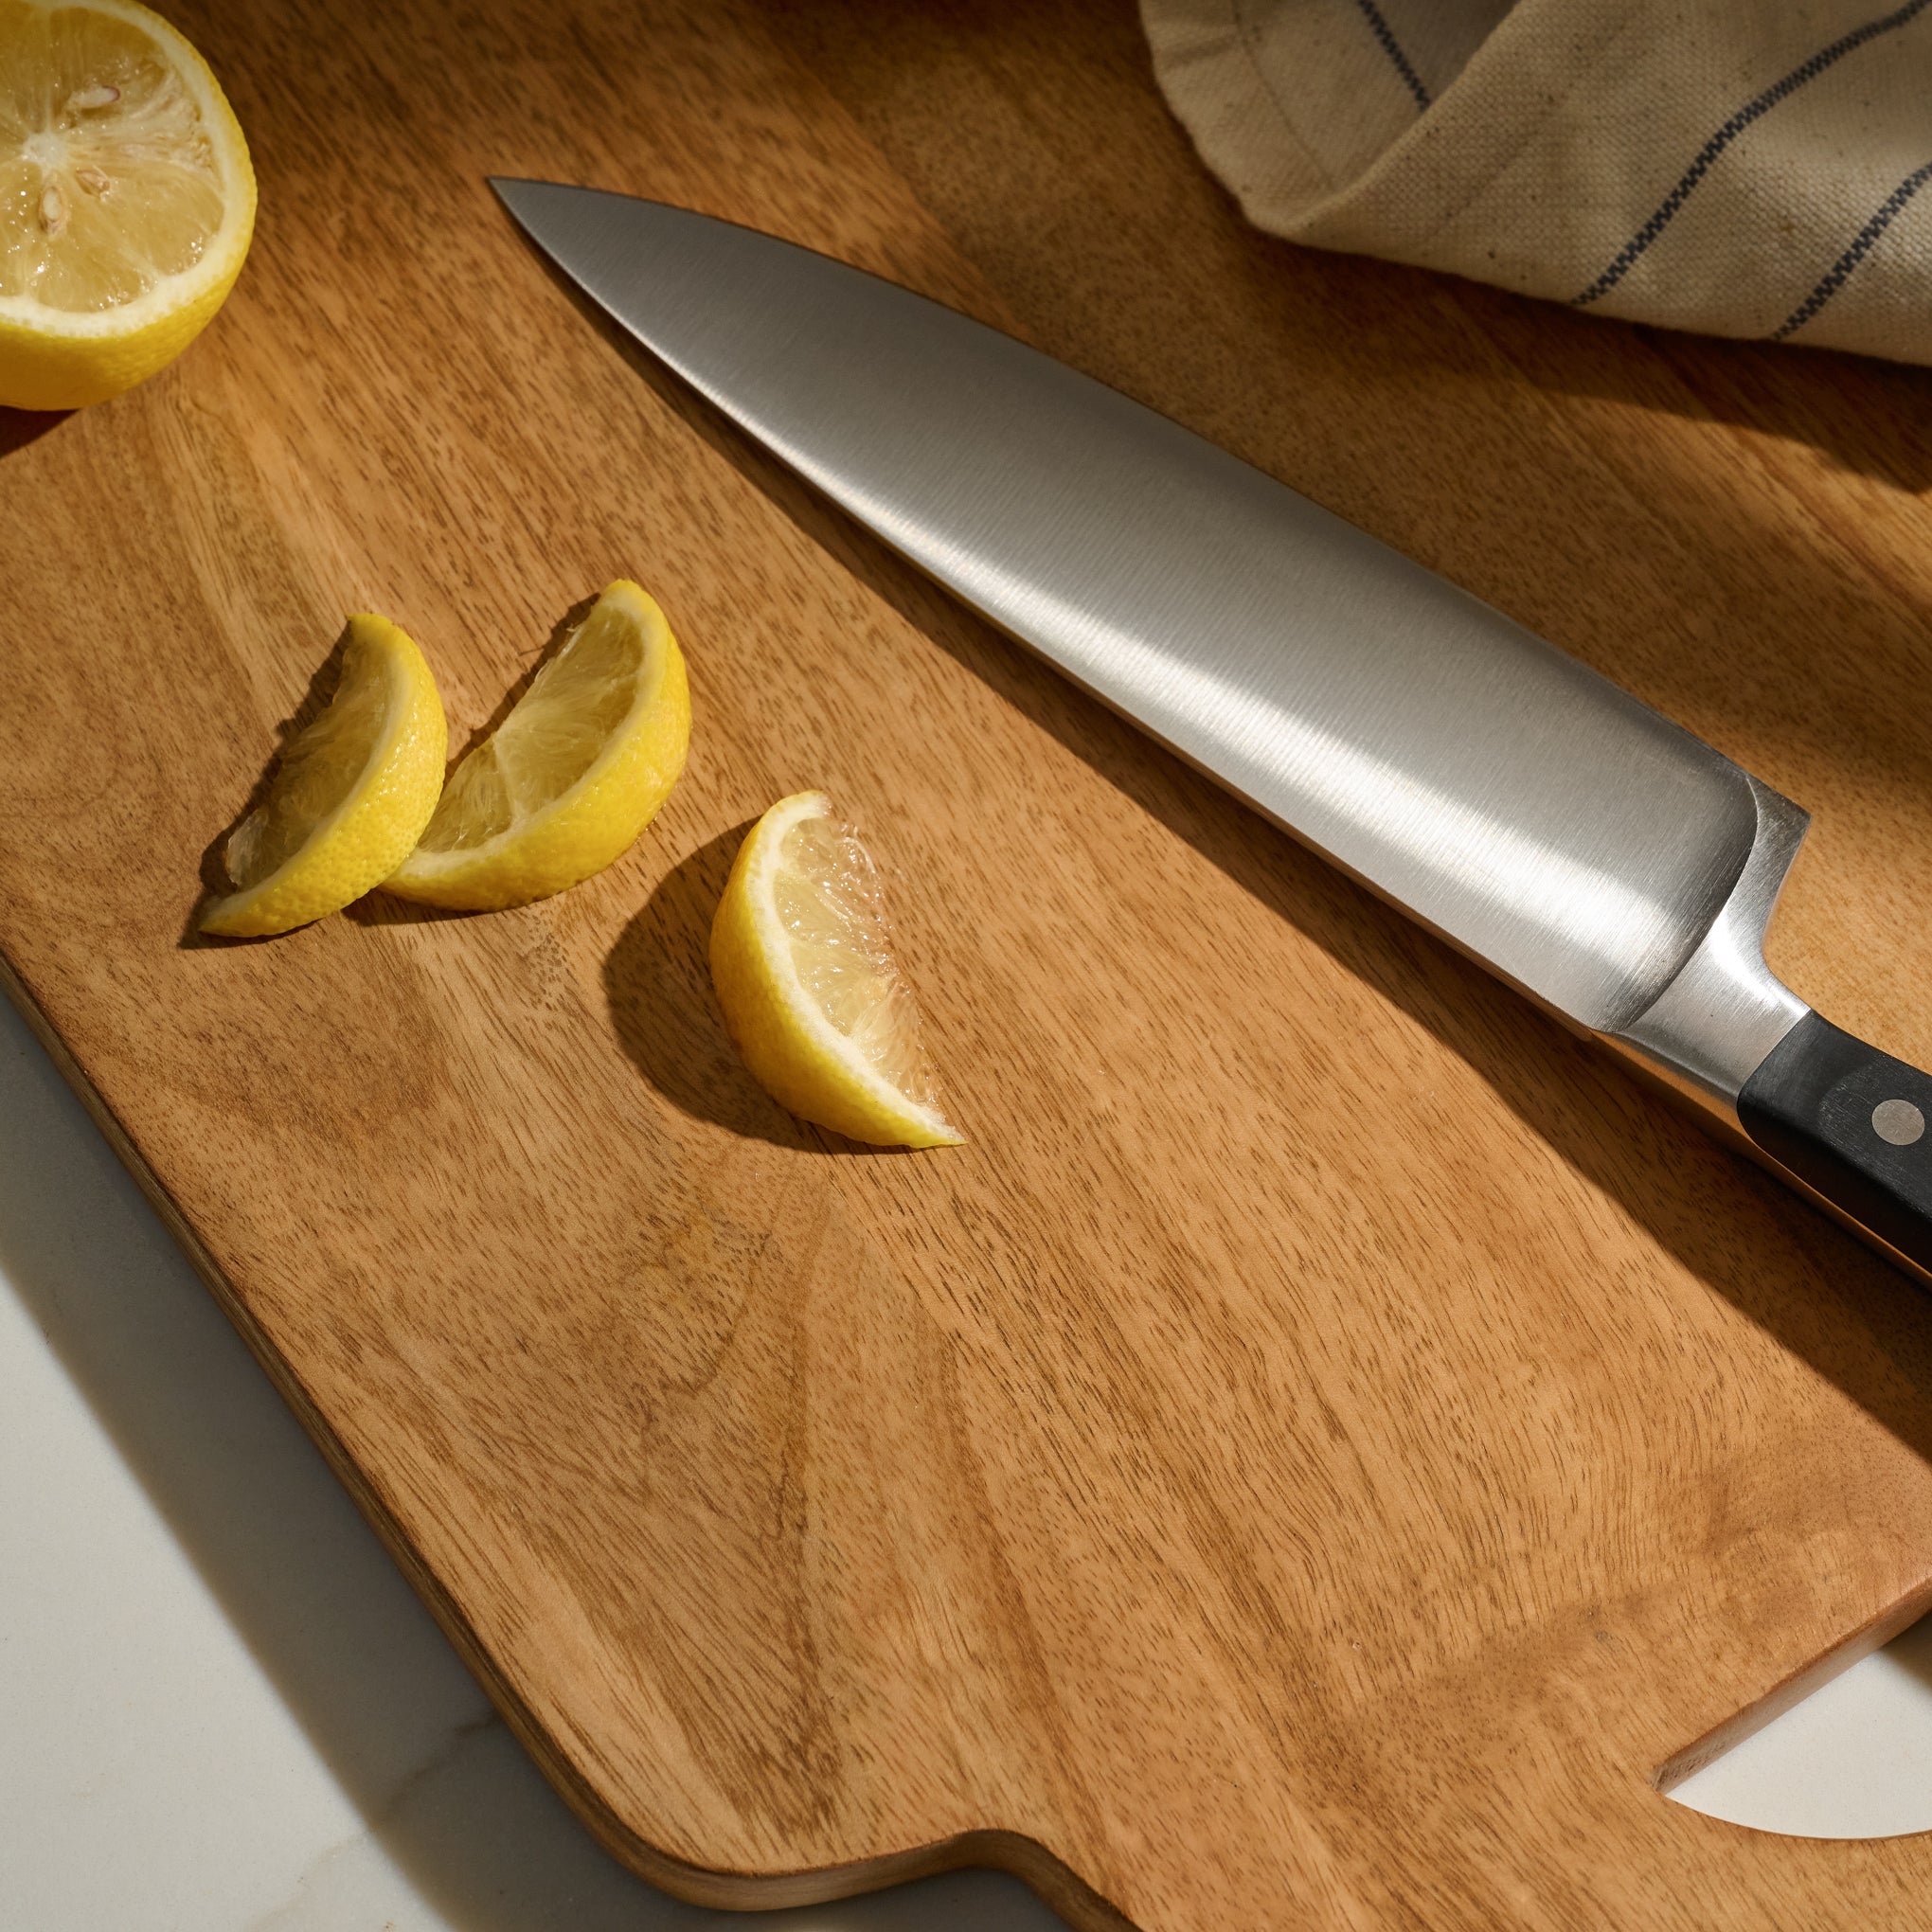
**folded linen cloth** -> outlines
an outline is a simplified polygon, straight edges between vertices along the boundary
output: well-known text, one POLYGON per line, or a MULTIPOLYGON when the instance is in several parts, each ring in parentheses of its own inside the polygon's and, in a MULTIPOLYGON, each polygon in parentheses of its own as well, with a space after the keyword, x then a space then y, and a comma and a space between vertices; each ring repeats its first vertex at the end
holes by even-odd
POLYGON ((1202 154, 1257 224, 1297 242, 1447 270, 1590 312, 1716 333, 1852 349, 1905 361, 1932 363, 1932 0, 1875 7, 1870 0, 1140 0, 1159 81, 1202 154))

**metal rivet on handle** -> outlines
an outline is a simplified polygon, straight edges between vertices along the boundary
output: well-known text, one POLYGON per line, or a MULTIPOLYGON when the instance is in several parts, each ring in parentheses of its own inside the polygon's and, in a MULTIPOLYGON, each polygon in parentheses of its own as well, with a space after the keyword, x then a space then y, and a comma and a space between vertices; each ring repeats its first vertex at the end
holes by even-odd
POLYGON ((1905 1100, 1891 1099, 1878 1103, 1871 1116, 1871 1124, 1874 1131, 1882 1139, 1894 1146, 1907 1146, 1916 1142, 1924 1135, 1926 1123, 1924 1116, 1919 1107, 1905 1100))

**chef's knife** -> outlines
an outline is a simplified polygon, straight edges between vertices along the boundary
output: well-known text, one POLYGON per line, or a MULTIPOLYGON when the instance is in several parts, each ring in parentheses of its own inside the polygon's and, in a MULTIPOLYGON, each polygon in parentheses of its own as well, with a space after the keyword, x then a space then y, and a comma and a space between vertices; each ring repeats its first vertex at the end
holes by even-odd
POLYGON ((501 179, 492 184, 515 219, 563 271, 646 349, 861 522, 1011 634, 1265 814, 1564 1018, 1660 1075, 1769 1165, 1911 1270, 1932 1279, 1932 1079, 1826 1022, 1775 978, 1762 957, 1765 923, 1808 821, 1802 810, 1659 714, 1464 592, 1184 428, 1002 333, 849 265, 747 229, 659 204, 569 186, 501 179))

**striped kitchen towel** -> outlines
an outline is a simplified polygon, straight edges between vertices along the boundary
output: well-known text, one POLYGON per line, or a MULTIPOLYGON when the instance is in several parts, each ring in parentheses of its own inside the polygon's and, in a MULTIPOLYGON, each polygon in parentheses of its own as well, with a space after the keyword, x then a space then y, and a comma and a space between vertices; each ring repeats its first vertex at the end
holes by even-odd
POLYGON ((1259 225, 1297 242, 1447 270, 1596 313, 1723 334, 1846 349, 1905 361, 1932 363, 1932 0, 1877 9, 1869 0, 1141 0, 1158 78, 1203 155, 1259 225))

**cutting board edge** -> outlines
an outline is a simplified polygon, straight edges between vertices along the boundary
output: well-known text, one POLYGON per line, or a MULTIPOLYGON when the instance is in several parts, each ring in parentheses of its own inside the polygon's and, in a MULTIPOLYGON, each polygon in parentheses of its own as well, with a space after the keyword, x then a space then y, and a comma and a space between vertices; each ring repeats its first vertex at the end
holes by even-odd
POLYGON ((1138 1932, 1131 1921, 1045 1845, 1018 1831, 977 1827, 933 1842, 828 1867, 762 1872, 707 1867, 664 1851, 625 1823, 563 1747, 550 1736, 494 1662, 455 1602, 413 1547, 399 1522, 259 1324, 43 1009, 13 961, 0 949, 0 986, 243 1342, 491 1702, 550 1784, 606 1852, 653 1887, 689 1905, 749 1911, 777 1910, 830 1903, 963 1868, 989 1867, 1017 1877, 1080 1932, 1138 1932))
POLYGON ((1655 1790, 1667 1796, 1689 1779, 1932 1612, 1932 1574, 1905 1591, 1895 1601, 1810 1662, 1798 1668, 1738 1713, 1717 1725, 1660 1764, 1651 1778, 1655 1790))

